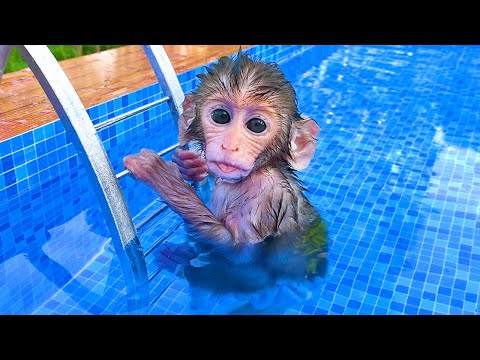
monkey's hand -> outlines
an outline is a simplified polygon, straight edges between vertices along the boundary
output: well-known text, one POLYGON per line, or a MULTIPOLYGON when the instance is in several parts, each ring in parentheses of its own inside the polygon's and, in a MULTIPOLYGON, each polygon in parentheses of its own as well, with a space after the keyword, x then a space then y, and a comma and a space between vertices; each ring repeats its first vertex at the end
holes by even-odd
POLYGON ((151 150, 147 149, 142 149, 140 153, 130 155, 126 156, 123 160, 125 166, 131 173, 134 178, 151 186, 162 195, 176 183, 178 189, 183 189, 185 184, 177 166, 170 162, 166 162, 157 154, 151 150))
POLYGON ((197 152, 189 150, 185 150, 179 147, 175 149, 175 151, 172 156, 172 162, 178 165, 179 170, 183 178, 188 181, 195 181, 197 182, 205 179, 208 173, 207 163, 197 152))
POLYGON ((178 272, 178 267, 181 266, 189 265, 191 260, 195 258, 195 252, 193 246, 189 244, 170 244, 164 243, 158 251, 157 260, 160 267, 174 273, 178 272))

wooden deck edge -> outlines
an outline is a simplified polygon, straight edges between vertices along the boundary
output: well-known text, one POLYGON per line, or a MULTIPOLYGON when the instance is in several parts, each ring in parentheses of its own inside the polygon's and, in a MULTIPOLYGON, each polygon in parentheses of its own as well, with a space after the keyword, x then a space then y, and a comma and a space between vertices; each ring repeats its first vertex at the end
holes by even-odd
MULTIPOLYGON (((112 49, 59 62, 80 98, 85 109, 132 92, 157 82, 157 79, 140 45, 128 45, 112 49)), ((12 73, 4 74, 0 86, 0 141, 16 136, 58 119, 57 114, 30 68, 26 68, 12 73)), ((163 45, 177 74, 202 66, 223 56, 229 56, 237 52, 240 46, 245 49, 254 45, 163 45)))

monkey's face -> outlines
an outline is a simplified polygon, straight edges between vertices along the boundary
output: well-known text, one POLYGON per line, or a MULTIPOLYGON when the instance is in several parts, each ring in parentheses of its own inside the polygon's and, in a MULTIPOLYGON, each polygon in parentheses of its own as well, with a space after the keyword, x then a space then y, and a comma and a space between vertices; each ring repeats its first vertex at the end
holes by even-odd
POLYGON ((253 102, 247 102, 242 100, 221 99, 217 100, 210 100, 205 103, 201 112, 202 126, 204 130, 206 146, 206 158, 209 171, 213 176, 228 182, 238 182, 251 172, 255 165, 256 160, 265 149, 276 137, 280 130, 279 122, 275 117, 275 113, 270 107, 253 102))

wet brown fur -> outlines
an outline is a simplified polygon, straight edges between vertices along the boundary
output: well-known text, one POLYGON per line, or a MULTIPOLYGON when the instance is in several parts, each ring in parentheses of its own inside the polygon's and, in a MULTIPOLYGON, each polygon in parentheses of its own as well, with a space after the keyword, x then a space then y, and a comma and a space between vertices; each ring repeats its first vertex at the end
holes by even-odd
MULTIPOLYGON (((257 243, 271 236, 283 236, 293 234, 294 241, 301 241, 300 234, 303 228, 320 216, 303 194, 304 190, 292 167, 295 157, 291 139, 292 127, 297 126, 300 132, 304 132, 298 146, 308 146, 315 143, 315 137, 308 138, 308 130, 302 130, 303 123, 314 120, 302 117, 298 111, 295 90, 279 68, 277 64, 258 61, 245 54, 239 52, 234 60, 225 56, 212 66, 206 68, 206 74, 199 75, 200 83, 198 87, 189 97, 194 106, 193 119, 187 119, 189 125, 185 132, 180 131, 181 144, 194 140, 199 142, 205 151, 206 142, 201 120, 202 109, 209 101, 228 98, 232 101, 241 100, 248 103, 263 104, 273 110, 280 124, 280 131, 268 144, 263 145, 263 150, 256 160, 252 171, 239 182, 231 183, 216 181, 212 193, 211 210, 205 206, 192 190, 191 186, 184 182, 175 164, 166 162, 149 150, 142 150, 141 154, 127 156, 124 161, 126 166, 137 179, 151 185, 177 213, 185 220, 194 241, 203 242, 230 249, 234 247, 237 251, 228 253, 238 258, 243 256, 244 245, 257 243)), ((311 149, 307 164, 313 154, 311 149)))

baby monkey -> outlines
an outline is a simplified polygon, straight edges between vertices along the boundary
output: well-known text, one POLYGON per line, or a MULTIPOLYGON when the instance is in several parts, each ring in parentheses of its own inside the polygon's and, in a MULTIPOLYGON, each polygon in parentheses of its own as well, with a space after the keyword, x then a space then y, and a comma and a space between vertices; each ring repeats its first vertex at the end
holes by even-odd
MULTIPOLYGON (((221 58, 198 77, 200 82, 196 90, 187 96, 183 105, 184 111, 178 122, 180 146, 194 141, 201 146, 201 153, 178 147, 168 163, 151 150, 143 149, 140 153, 124 157, 124 165, 136 179, 152 187, 185 222, 190 239, 203 251, 208 250, 218 261, 243 269, 261 268, 268 274, 283 274, 310 278, 325 271, 327 244, 327 230, 321 216, 304 195, 304 189, 294 171, 306 168, 314 155, 316 147, 316 137, 320 129, 313 119, 299 115, 295 90, 277 64, 256 60, 240 50, 236 56, 221 58), (213 177, 213 184, 209 207, 200 200, 192 186, 185 181, 201 181, 209 175, 213 177)), ((260 287, 264 282, 257 272, 249 272, 247 283, 258 281, 260 287)), ((227 265, 224 283, 243 283, 234 276, 230 277, 227 265)), ((206 270, 219 277, 218 267, 206 270)), ((244 279, 245 270, 239 270, 238 277, 244 279)))

